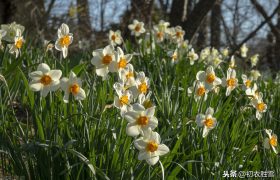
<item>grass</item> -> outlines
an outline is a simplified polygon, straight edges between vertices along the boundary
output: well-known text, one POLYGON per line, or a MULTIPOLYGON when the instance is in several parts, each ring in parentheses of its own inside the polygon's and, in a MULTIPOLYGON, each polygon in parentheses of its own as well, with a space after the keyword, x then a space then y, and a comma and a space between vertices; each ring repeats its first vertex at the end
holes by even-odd
MULTIPOLYGON (((2 176, 10 175, 23 176, 27 179, 125 179, 133 178, 138 179, 162 179, 162 169, 159 163, 154 166, 150 166, 143 161, 137 160, 138 151, 134 148, 133 143, 134 138, 127 136, 125 130, 127 122, 121 118, 118 110, 112 106, 114 95, 113 85, 117 80, 117 74, 110 74, 109 80, 103 81, 96 76, 94 66, 90 64, 91 56, 90 52, 70 52, 69 58, 62 60, 57 53, 46 53, 40 48, 35 48, 26 44, 20 57, 16 59, 5 50, 0 52, 1 62, 1 74, 7 79, 5 84, 3 80, 0 85, 0 143, 2 176), (83 87, 87 93, 87 98, 80 102, 71 99, 68 104, 63 103, 63 93, 59 91, 51 93, 45 98, 40 97, 39 93, 30 91, 28 74, 36 69, 41 62, 47 63, 53 69, 61 69, 65 78, 72 69, 83 81, 83 87)), ((279 157, 271 150, 264 149, 262 143, 266 135, 263 129, 271 129, 277 134, 280 130, 280 110, 280 87, 271 78, 265 83, 261 79, 257 82, 260 90, 264 95, 264 100, 268 105, 268 110, 260 121, 255 118, 255 109, 249 106, 250 101, 245 96, 241 88, 234 90, 230 96, 225 97, 225 88, 221 88, 218 94, 210 93, 206 101, 195 102, 193 97, 188 95, 187 88, 192 86, 198 71, 206 69, 205 64, 196 62, 194 66, 190 66, 185 52, 180 58, 178 64, 173 65, 166 51, 175 49, 175 45, 167 44, 163 46, 158 45, 148 54, 144 51, 148 48, 143 44, 139 46, 127 42, 125 46, 126 52, 136 52, 142 54, 133 56, 132 63, 136 71, 144 71, 151 81, 152 100, 156 106, 156 116, 160 122, 156 130, 161 136, 162 142, 170 148, 170 153, 160 158, 166 179, 221 179, 224 171, 274 171, 275 180, 280 176, 279 157), (208 107, 213 107, 218 123, 217 127, 211 131, 206 138, 202 138, 202 128, 196 127, 195 116, 199 113, 204 113, 208 107)), ((227 65, 225 62, 217 72, 219 77, 226 73, 227 65)), ((238 68, 237 76, 241 82, 242 69, 238 68)))

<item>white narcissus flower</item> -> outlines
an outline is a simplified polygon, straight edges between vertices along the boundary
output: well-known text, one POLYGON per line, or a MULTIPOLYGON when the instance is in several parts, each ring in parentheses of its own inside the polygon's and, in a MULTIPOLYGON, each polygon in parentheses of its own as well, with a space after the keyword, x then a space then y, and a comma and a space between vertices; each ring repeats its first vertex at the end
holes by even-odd
POLYGON ((125 86, 129 88, 130 87, 135 86, 136 82, 135 81, 134 73, 134 69, 132 65, 130 64, 128 64, 126 68, 120 70, 119 73, 119 79, 125 83, 125 86))
POLYGON ((150 83, 150 81, 148 77, 146 77, 144 72, 140 72, 138 73, 137 74, 137 78, 135 82, 135 86, 131 87, 131 91, 132 91, 134 99, 135 98, 137 98, 139 94, 146 94, 148 91, 150 83))
POLYGON ((50 68, 47 64, 43 63, 38 65, 37 71, 31 72, 29 75, 29 76, 32 80, 29 85, 32 91, 41 91, 41 95, 44 97, 48 96, 46 95, 51 91, 56 91, 60 86, 60 78, 62 74, 61 70, 50 70, 50 68))
POLYGON ((257 98, 255 98, 251 100, 251 104, 255 107, 256 111, 256 117, 259 121, 262 117, 262 114, 266 112, 267 110, 267 106, 263 101, 263 97, 262 93, 258 93, 258 94, 257 98))
POLYGON ((209 107, 210 108, 207 108, 205 115, 203 114, 198 114, 196 117, 196 122, 199 127, 204 127, 203 132, 203 137, 206 137, 208 135, 209 131, 215 127, 217 122, 216 120, 217 119, 213 117, 214 112, 213 108, 209 107))
POLYGON ((158 29, 158 27, 154 27, 154 31, 152 32, 154 32, 154 36, 157 43, 158 42, 159 43, 164 41, 165 37, 165 32, 158 29))
POLYGON ((121 116, 122 116, 127 112, 131 102, 132 102, 133 98, 132 94, 130 90, 126 90, 123 83, 118 82, 114 84, 114 88, 118 96, 115 96, 114 101, 114 106, 119 109, 121 110, 121 116))
POLYGON ((204 102, 207 99, 208 89, 205 88, 205 84, 204 82, 196 81, 195 83, 194 81, 193 87, 188 88, 188 94, 189 96, 193 94, 194 94, 194 98, 196 102, 197 101, 201 99, 203 96, 204 98, 204 102))
POLYGON ((173 39, 178 43, 182 42, 183 40, 184 42, 184 38, 185 32, 182 28, 181 26, 176 26, 174 29, 173 39))
POLYGON ((257 80, 261 75, 259 71, 257 70, 251 70, 250 73, 251 78, 252 77, 254 81, 258 81, 257 80))
POLYGON ((224 48, 224 50, 223 48, 221 52, 224 57, 227 57, 229 54, 229 49, 228 48, 224 48))
POLYGON ((194 63, 194 61, 198 60, 199 57, 198 56, 195 52, 193 48, 192 48, 190 52, 188 54, 188 58, 190 61, 190 65, 193 65, 194 63))
POLYGON ((259 56, 260 55, 256 54, 250 58, 251 63, 251 67, 252 67, 256 66, 259 60, 259 56))
POLYGON ((115 32, 111 30, 109 32, 109 40, 110 44, 114 46, 119 45, 121 45, 123 40, 122 41, 121 31, 119 30, 115 31, 115 32))
POLYGON ((155 26, 158 30, 165 33, 167 29, 170 24, 169 22, 165 22, 164 20, 160 20, 158 24, 158 25, 155 26))
POLYGON ((143 131, 149 129, 147 128, 151 128, 152 130, 156 128, 158 124, 158 120, 157 119, 154 115, 155 111, 155 107, 150 107, 152 108, 145 109, 145 107, 139 104, 134 104, 133 106, 133 110, 131 110, 125 113, 124 116, 127 121, 128 121, 128 126, 127 124, 126 131, 127 135, 132 136, 138 136, 139 134, 143 134, 143 131))
POLYGON ((251 88, 252 87, 252 83, 253 81, 251 77, 248 78, 247 75, 243 74, 242 73, 241 79, 242 77, 243 83, 242 89, 246 91, 246 90, 251 88))
POLYGON ((144 31, 146 31, 144 27, 144 23, 142 22, 137 21, 139 20, 133 20, 133 24, 128 25, 128 27, 131 31, 131 35, 135 35, 137 37, 144 33, 146 32, 144 31))
POLYGON ((20 30, 21 33, 23 33, 25 29, 24 26, 20 25, 21 24, 17 24, 14 22, 10 24, 3 24, 1 25, 1 29, 7 32, 6 34, 7 35, 3 37, 3 40, 10 42, 14 42, 15 37, 17 33, 17 30, 20 30))
POLYGON ((107 45, 103 50, 101 49, 93 51, 92 56, 93 54, 93 58, 91 61, 92 64, 96 66, 96 73, 97 75, 102 77, 104 81, 106 79, 109 72, 116 72, 115 66, 114 68, 115 63, 111 63, 114 62, 116 59, 116 52, 114 51, 114 47, 111 45, 107 45))
POLYGON ((200 54, 200 61, 202 61, 206 60, 209 55, 210 57, 210 47, 207 47, 203 49, 200 54))
POLYGON ((159 160, 159 156, 165 155, 166 154, 170 151, 168 147, 164 144, 161 144, 161 140, 160 136, 157 132, 153 132, 150 128, 145 131, 144 132, 143 137, 141 137, 134 141, 134 144, 136 148, 140 151, 138 157, 139 160, 146 160, 146 162, 150 165, 155 165, 159 160))
POLYGON ((260 95, 262 97, 263 96, 261 92, 258 91, 258 87, 257 87, 256 83, 255 83, 252 88, 245 89, 247 90, 245 92, 247 96, 249 96, 250 99, 258 99, 260 95))
POLYGON ((273 151, 277 154, 278 154, 278 152, 276 148, 278 144, 277 137, 277 135, 276 134, 272 134, 272 130, 270 129, 265 129, 265 131, 268 136, 268 138, 265 138, 263 144, 266 149, 268 149, 272 148, 273 151))
POLYGON ((112 72, 118 72, 123 69, 127 67, 127 66, 131 60, 132 58, 132 54, 127 54, 125 55, 123 51, 120 47, 117 47, 117 52, 116 61, 112 61, 111 63, 113 64, 110 65, 112 69, 112 72))
POLYGON ((141 94, 138 96, 138 100, 139 104, 140 104, 146 109, 150 108, 154 106, 152 101, 150 99, 152 92, 149 92, 147 95, 141 94))
POLYGON ((21 30, 19 29, 16 30, 16 35, 14 39, 14 44, 11 45, 10 48, 9 52, 12 54, 15 54, 17 59, 17 57, 18 57, 21 51, 19 50, 22 48, 24 41, 21 30))
POLYGON ((72 43, 73 39, 73 34, 71 33, 69 33, 69 29, 68 25, 63 23, 58 30, 58 38, 55 43, 55 47, 58 51, 62 51, 63 57, 66 58, 68 54, 68 48, 71 43, 72 43))
POLYGON ((248 49, 246 45, 247 44, 243 44, 240 49, 241 57, 246 58, 247 56, 248 49))
POLYGON ((173 64, 177 63, 179 58, 178 55, 178 49, 175 49, 174 52, 170 51, 167 53, 169 57, 170 55, 171 59, 172 64, 173 64))
POLYGON ((201 82, 205 82, 205 87, 210 91, 214 89, 214 88, 222 83, 221 79, 216 76, 214 70, 212 66, 210 66, 206 69, 206 73, 205 71, 199 71, 196 76, 196 79, 201 82))
POLYGON ((69 95, 73 95, 76 101, 77 100, 84 100, 86 98, 86 94, 84 90, 83 88, 82 90, 82 83, 81 79, 77 77, 75 73, 71 71, 69 76, 69 80, 68 78, 63 78, 60 80, 61 88, 64 92, 64 96, 63 99, 65 103, 68 103, 69 101, 69 95))
POLYGON ((233 69, 229 68, 227 71, 227 77, 222 79, 222 85, 223 87, 227 87, 226 92, 226 96, 229 96, 232 90, 234 90, 238 85, 238 79, 236 77, 236 71, 233 69))

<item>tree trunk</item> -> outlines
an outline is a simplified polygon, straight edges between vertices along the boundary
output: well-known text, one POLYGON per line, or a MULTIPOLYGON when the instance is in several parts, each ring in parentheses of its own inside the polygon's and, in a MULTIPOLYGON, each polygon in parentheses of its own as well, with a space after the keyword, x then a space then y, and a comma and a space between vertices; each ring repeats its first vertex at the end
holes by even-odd
POLYGON ((211 17, 211 46, 216 48, 220 48, 220 44, 221 26, 221 2, 222 1, 218 0, 215 4, 212 10, 211 17))
MULTIPOLYGON (((280 68, 280 50, 279 52, 280 46, 280 36, 276 36, 275 49, 275 60, 276 70, 279 70, 280 68)), ((276 26, 279 31, 280 27, 280 9, 278 9, 277 16, 277 24, 276 26)), ((280 5, 280 0, 278 1, 279 3, 280 5)))
POLYGON ((196 45, 197 43, 197 49, 199 50, 203 49, 206 45, 207 41, 207 32, 208 22, 208 18, 206 17, 203 21, 199 29, 198 34, 197 40, 196 45))
POLYGON ((15 0, 1 0, 0 3, 0 24, 5 24, 9 23, 13 20, 15 11, 16 11, 16 7, 14 1, 15 0))
POLYGON ((78 13, 78 24, 79 36, 82 37, 90 37, 91 33, 92 33, 90 17, 89 12, 89 7, 88 0, 77 0, 77 6, 79 10, 78 13))
POLYGON ((178 25, 182 26, 183 22, 186 20, 188 11, 188 0, 173 0, 171 8, 170 17, 170 22, 172 26, 174 26, 178 25))
POLYGON ((194 37, 194 36, 198 30, 203 20, 207 14, 212 8, 216 2, 218 0, 200 0, 195 6, 193 10, 190 14, 187 20, 183 24, 183 28, 186 32, 186 39, 188 39, 191 43, 194 37))

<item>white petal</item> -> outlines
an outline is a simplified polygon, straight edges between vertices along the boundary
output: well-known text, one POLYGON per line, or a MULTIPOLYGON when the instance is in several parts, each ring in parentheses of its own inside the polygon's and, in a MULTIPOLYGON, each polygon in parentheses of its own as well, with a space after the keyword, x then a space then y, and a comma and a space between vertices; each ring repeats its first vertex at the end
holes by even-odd
POLYGON ((102 68, 96 69, 96 73, 97 75, 102 77, 106 77, 109 72, 107 67, 102 68))
POLYGON ((51 91, 55 91, 59 89, 60 85, 60 81, 58 80, 56 81, 52 81, 52 82, 49 87, 49 88, 51 91))
POLYGON ((39 67, 38 65, 37 71, 42 71, 43 73, 44 74, 49 72, 50 71, 50 67, 46 64, 45 63, 41 63, 40 65, 39 63, 39 67))
POLYGON ((31 91, 41 91, 43 87, 43 85, 41 83, 37 82, 32 83, 31 81, 30 86, 31 91))
POLYGON ((145 111, 145 107, 142 105, 138 103, 134 103, 136 104, 133 104, 133 109, 136 111, 140 111, 138 112, 142 111, 145 111))
POLYGON ((41 93, 42 97, 46 97, 48 94, 50 90, 49 87, 46 86, 45 85, 42 89, 41 93))
POLYGON ((203 130, 203 138, 207 136, 210 130, 210 129, 205 126, 203 130))
POLYGON ((63 99, 64 102, 67 103, 69 102, 69 92, 67 91, 65 91, 63 99))
POLYGON ((204 71, 199 71, 196 76, 196 79, 202 82, 205 80, 206 75, 204 71))
POLYGON ((151 127, 152 130, 156 128, 158 125, 158 121, 156 117, 151 117, 149 121, 149 122, 148 126, 151 127))
POLYGON ((205 118, 205 115, 201 114, 198 114, 196 117, 196 122, 199 127, 205 126, 204 125, 204 123, 203 122, 205 118))
POLYGON ((68 49, 65 45, 64 47, 62 47, 63 58, 66 58, 68 54, 68 49))
POLYGON ((38 81, 36 80, 40 80, 43 75, 42 71, 33 71, 35 72, 31 72, 29 75, 29 77, 33 80, 38 81))
POLYGON ((135 147, 139 150, 145 150, 146 148, 147 143, 144 141, 142 137, 134 141, 134 143, 135 147))
POLYGON ((145 115, 149 117, 155 116, 154 115, 155 111, 155 107, 151 107, 151 108, 146 109, 144 113, 144 115, 145 115))
POLYGON ((118 63, 116 61, 112 61, 108 66, 109 70, 109 72, 117 72, 118 70, 118 63))
POLYGON ((157 155, 159 156, 167 154, 170 150, 169 149, 165 144, 160 144, 158 147, 157 151, 156 152, 157 155))
POLYGON ((206 115, 213 115, 214 113, 214 109, 210 107, 208 107, 206 111, 206 115))
POLYGON ((270 147, 269 138, 265 138, 263 144, 264 148, 269 149, 270 149, 270 147))
POLYGON ((155 165, 159 160, 159 156, 156 156, 149 159, 146 159, 146 162, 150 165, 155 165))
POLYGON ((140 134, 140 130, 138 126, 139 125, 137 125, 134 123, 129 123, 126 128, 126 132, 128 136, 133 136, 131 137, 138 136, 140 134))
POLYGON ((61 89, 66 92, 68 92, 69 88, 69 82, 68 78, 65 78, 65 77, 61 79, 60 82, 61 89))
POLYGON ((149 153, 148 153, 144 150, 145 151, 140 151, 138 155, 138 160, 144 160, 152 158, 151 157, 149 153))
POLYGON ((139 113, 132 111, 130 111, 124 114, 126 115, 124 116, 126 120, 130 123, 132 123, 136 121, 139 116, 139 113))
POLYGON ((83 100, 87 97, 86 96, 85 92, 81 87, 79 91, 75 96, 75 99, 78 100, 83 100))
POLYGON ((62 74, 62 71, 60 70, 50 70, 52 71, 48 71, 50 72, 48 73, 52 80, 54 81, 58 81, 60 78, 62 74))
POLYGON ((60 28, 61 30, 61 34, 64 36, 69 34, 69 28, 67 24, 63 23, 60 28))

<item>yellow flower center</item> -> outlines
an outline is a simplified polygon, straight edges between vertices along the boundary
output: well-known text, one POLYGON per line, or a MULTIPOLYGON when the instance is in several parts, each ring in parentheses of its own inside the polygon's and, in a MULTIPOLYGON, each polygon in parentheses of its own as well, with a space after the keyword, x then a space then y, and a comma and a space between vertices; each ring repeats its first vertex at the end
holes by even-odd
POLYGON ((110 55, 105 55, 104 57, 103 55, 102 62, 102 63, 106 65, 110 64, 112 60, 112 56, 110 55))
POLYGON ((127 64, 127 62, 125 58, 121 58, 118 64, 118 68, 121 69, 121 68, 125 68, 127 64))
POLYGON ((23 44, 23 40, 21 39, 20 39, 16 41, 15 45, 17 49, 21 49, 21 48, 23 44))
POLYGON ((134 77, 134 73, 132 72, 128 72, 126 75, 127 80, 128 79, 132 77, 134 77))
POLYGON ((177 54, 173 54, 172 56, 172 60, 175 61, 177 60, 177 54))
POLYGON ((124 96, 121 96, 119 100, 122 107, 124 104, 128 104, 128 102, 129 100, 127 95, 122 95, 124 96))
POLYGON ((151 152, 155 152, 158 148, 158 144, 156 142, 152 141, 148 142, 146 147, 146 151, 151 152))
POLYGON ((46 86, 50 84, 52 82, 52 78, 48 75, 43 75, 40 80, 40 83, 46 86))
POLYGON ((235 78, 231 78, 227 80, 227 86, 232 87, 234 87, 236 84, 236 79, 235 78))
POLYGON ((163 37, 163 32, 158 32, 157 34, 157 38, 160 39, 163 37))
POLYGON ((201 96, 205 94, 205 88, 202 86, 198 88, 196 94, 199 96, 201 96))
POLYGON ((76 84, 74 84, 69 87, 69 91, 73 94, 75 95, 78 94, 79 90, 80 92, 80 86, 79 85, 75 83, 76 84))
POLYGON ((181 38, 183 33, 181 31, 177 31, 179 32, 176 32, 176 36, 177 38, 181 38))
POLYGON ((138 32, 140 31, 141 27, 141 26, 137 24, 135 27, 135 31, 138 32))
POLYGON ((143 126, 147 125, 149 121, 148 119, 149 118, 145 116, 141 116, 137 119, 136 123, 139 125, 143 126))
POLYGON ((116 40, 116 36, 113 34, 111 37, 111 38, 114 42, 116 40))
POLYGON ((59 42, 61 46, 66 46, 67 48, 70 44, 70 36, 66 35, 66 36, 61 37, 59 41, 59 42))
POLYGON ((261 112, 264 111, 265 107, 265 103, 261 102, 262 103, 258 103, 256 107, 257 110, 261 112))
POLYGON ((247 88, 251 87, 251 81, 250 80, 246 80, 245 84, 247 88))
POLYGON ((147 93, 148 88, 146 83, 144 82, 142 82, 138 87, 138 89, 140 92, 145 94, 146 93, 147 93))
POLYGON ((215 76, 213 73, 209 73, 211 74, 208 74, 206 78, 206 82, 210 84, 213 83, 216 77, 215 76))
POLYGON ((269 141, 270 145, 276 147, 277 145, 277 138, 274 134, 270 139, 269 141))
POLYGON ((204 122, 205 123, 203 124, 209 128, 213 127, 214 125, 214 120, 211 118, 206 118, 204 122))

